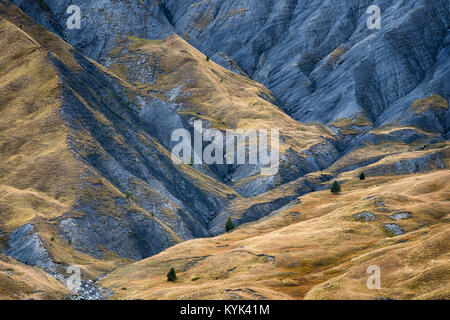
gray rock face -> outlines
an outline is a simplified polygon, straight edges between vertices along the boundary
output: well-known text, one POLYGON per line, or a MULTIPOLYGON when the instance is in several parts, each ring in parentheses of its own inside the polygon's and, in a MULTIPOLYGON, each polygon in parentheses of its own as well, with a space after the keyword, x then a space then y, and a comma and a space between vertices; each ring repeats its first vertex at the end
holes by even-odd
POLYGON ((99 258, 104 258, 104 250, 108 250, 116 253, 121 256, 135 260, 140 260, 155 254, 173 245, 173 239, 167 235, 167 232, 156 219, 146 218, 137 213, 128 213, 115 219, 107 216, 99 216, 92 212, 88 212, 83 218, 67 218, 62 220, 59 225, 62 238, 68 240, 70 244, 82 251, 99 258))
MULTIPOLYGON (((293 200, 296 196, 290 196, 284 197, 271 202, 256 204, 251 206, 247 209, 239 220, 234 220, 233 222, 235 226, 243 224, 243 223, 255 221, 267 215, 293 200)), ((214 236, 218 235, 224 232, 224 227, 229 216, 230 216, 230 212, 228 210, 224 210, 218 214, 218 215, 210 224, 209 233, 214 236)))
POLYGON ((82 30, 70 30, 65 27, 68 16, 65 12, 71 1, 46 0, 30 5, 25 0, 12 0, 23 10, 49 29, 58 33, 76 48, 91 58, 108 65, 108 54, 116 41, 122 40, 128 35, 152 39, 162 39, 174 30, 214 60, 233 70, 242 69, 253 79, 267 86, 274 94, 280 106, 296 119, 302 121, 316 121, 329 124, 338 119, 345 118, 353 119, 362 113, 375 127, 395 121, 403 125, 416 125, 431 131, 437 131, 445 135, 449 130, 450 110, 430 111, 418 114, 411 113, 410 106, 416 100, 436 93, 450 100, 450 49, 449 45, 450 7, 447 0, 370 1, 366 0, 327 1, 281 0, 212 0, 116 1, 91 0, 80 3, 82 15, 82 30), (368 29, 366 22, 370 16, 366 11, 371 4, 379 5, 381 12, 381 29, 368 29))
MULTIPOLYGON (((68 142, 75 156, 106 178, 123 193, 131 192, 133 201, 145 211, 154 215, 155 220, 140 212, 130 210, 130 201, 118 195, 114 202, 115 210, 120 222, 102 214, 104 208, 103 204, 81 199, 75 209, 85 213, 84 218, 68 219, 61 222, 62 235, 83 251, 99 256, 98 244, 125 257, 140 259, 157 253, 174 244, 174 234, 178 235, 181 239, 208 236, 207 226, 225 200, 197 188, 173 163, 160 149, 164 147, 150 140, 142 141, 143 136, 158 137, 162 131, 183 121, 174 112, 172 117, 158 118, 158 108, 171 108, 163 102, 155 100, 146 107, 140 108, 129 99, 124 89, 117 80, 108 76, 83 57, 74 53, 85 71, 75 74, 71 73, 59 60, 54 59, 54 64, 64 84, 62 91, 63 105, 61 109, 63 118, 69 125, 73 133, 68 142), (99 123, 93 114, 72 90, 76 90, 83 100, 93 104, 106 118, 109 125, 99 123), (95 147, 85 151, 86 146, 77 144, 77 136, 78 132, 89 132, 95 147), (92 90, 86 90, 82 83, 88 83, 93 86, 92 90), (120 136, 124 143, 112 138, 116 135, 120 136), (174 213, 171 217, 165 213, 167 210, 174 213), (155 126, 157 122, 168 126, 155 126), (175 233, 171 235, 171 228, 175 233)), ((102 188, 88 183, 85 187, 102 188)), ((87 176, 95 174, 91 171, 87 176)))
POLYGON ((400 235, 404 233, 404 232, 400 226, 396 224, 390 223, 392 224, 385 224, 384 226, 385 230, 389 231, 390 232, 395 235, 400 235))
POLYGON ((14 231, 10 234, 8 243, 10 248, 4 253, 27 265, 36 266, 51 272, 55 272, 57 266, 53 261, 51 257, 47 251, 34 226, 30 224, 25 224, 14 231))
POLYGON ((373 221, 375 219, 376 215, 370 212, 362 212, 354 215, 355 219, 355 220, 360 221, 373 221))
POLYGON ((81 281, 81 284, 79 289, 77 293, 76 294, 74 293, 70 294, 67 298, 71 300, 105 300, 111 295, 109 291, 103 288, 96 283, 95 283, 91 280, 87 280, 89 281, 81 281))
MULTIPOLYGON (((47 251, 42 241, 36 228, 30 224, 26 224, 14 230, 10 235, 8 243, 9 247, 5 252, 5 254, 25 264, 41 268, 66 285, 66 279, 59 271, 61 266, 53 262, 53 259, 47 251)), ((110 295, 108 291, 104 289, 96 283, 91 280, 82 280, 81 285, 77 293, 68 296, 69 299, 78 300, 99 300, 104 299, 110 295)), ((8 271, 6 273, 12 276, 12 273, 8 271)))
POLYGON ((226 207, 218 213, 216 217, 210 222, 208 231, 214 236, 224 232, 224 227, 229 216, 233 216, 233 223, 237 226, 241 224, 258 220, 270 214, 276 214, 276 210, 281 210, 280 208, 288 206, 294 203, 299 203, 298 196, 305 194, 310 191, 322 189, 323 187, 307 180, 307 179, 302 178, 296 181, 297 185, 293 195, 283 195, 273 200, 256 203, 249 206, 243 210, 242 214, 236 217, 235 213, 232 208, 226 207))
POLYGON ((188 33, 192 43, 210 54, 212 58, 221 63, 221 53, 226 53, 253 79, 262 83, 272 90, 281 106, 296 119, 303 121, 319 121, 328 124, 339 118, 351 118, 362 112, 375 126, 398 120, 403 124, 413 124, 444 133, 448 131, 448 121, 443 123, 442 118, 448 119, 448 111, 443 115, 414 116, 408 110, 414 100, 433 93, 440 94, 448 100, 450 94, 449 75, 449 40, 448 30, 450 23, 449 3, 445 0, 376 1, 358 0, 338 1, 262 0, 221 1, 171 0, 162 2, 168 13, 169 20, 177 30, 188 33), (381 29, 369 30, 365 24, 370 15, 365 12, 371 4, 378 4, 381 10, 381 29))
POLYGON ((442 159, 448 158, 448 152, 445 150, 441 151, 438 151, 431 153, 426 154, 420 157, 399 160, 391 164, 385 164, 370 168, 365 172, 370 176, 389 174, 406 174, 422 172, 426 172, 432 170, 432 168, 444 169, 446 166, 442 159))
POLYGON ((113 47, 114 43, 131 35, 143 38, 159 39, 164 38, 171 34, 171 27, 164 15, 160 6, 156 6, 150 0, 140 1, 86 0, 75 3, 70 0, 48 0, 32 1, 31 6, 29 0, 15 0, 11 2, 19 6, 22 10, 48 29, 61 35, 62 38, 91 58, 103 64, 107 64, 108 49, 113 47), (80 30, 67 28, 67 21, 70 15, 66 12, 69 6, 74 4, 79 5, 82 18, 80 30))
POLYGON ((408 218, 411 214, 411 212, 397 212, 399 213, 395 213, 390 216, 391 219, 396 220, 400 220, 408 218))

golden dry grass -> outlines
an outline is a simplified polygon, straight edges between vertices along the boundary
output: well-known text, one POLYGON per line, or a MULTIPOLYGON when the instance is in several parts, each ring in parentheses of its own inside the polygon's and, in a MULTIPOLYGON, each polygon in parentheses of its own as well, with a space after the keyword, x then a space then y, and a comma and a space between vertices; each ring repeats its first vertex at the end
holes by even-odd
POLYGON ((37 227, 45 246, 56 262, 68 265, 76 264, 82 266, 83 277, 94 278, 130 261, 117 258, 107 261, 99 260, 75 250, 59 238, 59 233, 57 228, 58 218, 68 211, 79 197, 87 194, 90 190, 83 189, 84 193, 77 189, 87 168, 74 158, 67 144, 69 130, 60 113, 61 105, 59 79, 49 59, 49 53, 46 46, 61 59, 76 71, 77 67, 69 51, 71 48, 60 39, 44 29, 39 27, 14 6, 0 4, 0 44, 3 48, 0 54, 0 127, 0 228, 5 232, 1 241, 5 243, 7 234, 25 223, 31 223, 37 227))
POLYGON ((448 273, 450 265, 448 245, 449 227, 450 171, 446 170, 427 174, 396 177, 380 176, 361 181, 354 179, 344 184, 341 195, 336 196, 327 191, 314 192, 301 197, 301 202, 267 219, 242 226, 230 233, 213 238, 192 240, 175 246, 153 257, 116 270, 102 280, 102 284, 114 290, 116 299, 249 299, 356 298, 373 299, 387 297, 398 299, 423 298, 449 298, 448 273), (378 263, 382 272, 382 290, 368 290, 365 285, 367 278, 365 271, 368 265, 378 263), (395 237, 382 230, 385 223, 398 223, 406 233, 395 237), (377 216, 373 222, 356 221, 352 215, 368 210, 377 216), (411 216, 405 220, 393 221, 389 216, 396 211, 410 211, 411 216), (178 280, 174 283, 167 282, 166 274, 172 265, 176 269, 178 280))
MULTIPOLYGON (((68 130, 60 115, 60 99, 59 80, 49 60, 49 55, 54 55, 75 72, 81 68, 69 52, 73 49, 56 36, 37 25, 12 5, 0 4, 0 94, 0 227, 8 233, 24 223, 34 223, 44 244, 56 263, 81 265, 84 276, 91 278, 116 270, 103 280, 103 284, 116 292, 114 298, 175 299, 222 299, 381 298, 449 298, 449 224, 450 174, 448 170, 418 175, 369 177, 363 181, 356 180, 358 172, 377 167, 393 167, 397 161, 443 152, 445 165, 450 166, 448 143, 435 144, 423 150, 399 143, 366 146, 349 154, 326 171, 310 174, 306 179, 318 179, 321 174, 338 172, 345 167, 374 156, 387 156, 373 164, 341 174, 338 179, 347 181, 340 196, 334 196, 328 191, 310 193, 269 217, 240 227, 235 231, 215 238, 191 240, 169 249, 154 257, 126 266, 130 261, 107 252, 105 262, 78 252, 58 237, 57 219, 79 199, 98 205, 106 215, 117 217, 112 199, 122 195, 107 179, 91 173, 80 190, 80 179, 89 169, 74 159, 66 143, 68 130), (369 291, 365 286, 365 267, 377 263, 382 269, 382 291, 369 291), (393 222, 388 216, 397 211, 410 211, 411 217, 397 222, 407 234, 394 237, 383 229, 384 224, 393 222), (373 222, 357 222, 352 215, 369 210, 377 215, 373 222), (172 265, 179 275, 177 283, 168 283, 165 276, 172 265)), ((186 117, 195 116, 208 121, 216 128, 280 128, 284 140, 281 151, 291 148, 299 152, 332 136, 322 125, 302 125, 291 119, 270 102, 271 93, 261 85, 219 66, 175 35, 164 40, 147 40, 130 37, 110 54, 117 60, 110 71, 93 62, 105 72, 119 79, 132 95, 149 95, 149 90, 167 101, 169 91, 181 85, 181 93, 172 101, 181 104, 179 113, 186 117), (150 64, 158 69, 156 83, 131 83, 126 62, 136 60, 136 55, 146 56, 150 64)), ((66 290, 40 270, 0 257, 0 298, 13 298, 16 291, 20 298, 60 298, 66 290), (38 286, 44 288, 42 292, 35 291, 38 286), (13 268, 15 273, 4 273, 13 268)), ((236 197, 228 207, 238 215, 251 205, 270 201, 295 193, 302 179, 297 180, 249 200, 241 198, 230 188, 188 166, 179 168, 201 189, 225 197, 236 197)), ((87 131, 79 130, 72 140, 87 152, 101 148, 87 131)), ((340 119, 333 125, 342 129, 371 125, 364 117, 353 120, 340 119)), ((103 126, 111 126, 106 117, 73 92, 103 126)), ((142 133, 142 142, 151 144, 168 157, 168 151, 152 138, 142 133)), ((434 97, 432 101, 421 101, 419 107, 445 108, 443 101, 434 97)), ((130 209, 149 215, 131 201, 130 209)), ((388 133, 388 129, 378 130, 380 134, 388 133)), ((176 219, 171 211, 166 216, 176 219)), ((175 240, 181 241, 170 231, 175 240)))
MULTIPOLYGON (((7 20, 16 26, 22 34, 32 42, 39 44, 44 51, 50 52, 56 56, 68 66, 74 72, 81 70, 81 68, 70 52, 73 48, 70 45, 63 41, 57 36, 32 20, 27 16, 16 6, 8 2, 2 2, 0 5, 0 15, 3 19, 7 20)), ((14 45, 10 47, 14 50, 14 45)))
POLYGON ((441 109, 446 110, 448 109, 448 101, 444 98, 436 94, 427 97, 416 100, 411 106, 411 110, 416 114, 418 114, 427 110, 437 110, 441 109))
POLYGON ((0 300, 25 299, 44 300, 62 299, 69 294, 69 290, 60 282, 40 269, 24 265, 8 258, 0 254, 0 300))
POLYGON ((0 179, 0 206, 4 208, 0 221, 5 229, 9 231, 39 216, 54 218, 66 211, 75 198, 74 190, 70 186, 77 182, 82 171, 66 146, 67 129, 59 113, 60 101, 57 75, 49 61, 47 52, 25 34, 19 31, 18 27, 0 17, 0 28, 2 32, 0 43, 4 49, 0 55, 0 94, 3 98, 0 102, 0 179))

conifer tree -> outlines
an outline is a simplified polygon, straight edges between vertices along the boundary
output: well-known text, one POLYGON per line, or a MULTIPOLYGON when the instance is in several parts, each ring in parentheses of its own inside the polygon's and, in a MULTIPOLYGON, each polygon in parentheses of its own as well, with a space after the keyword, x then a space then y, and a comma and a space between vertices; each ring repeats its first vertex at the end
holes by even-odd
POLYGON ((334 194, 339 194, 341 190, 341 188, 340 184, 336 181, 335 180, 331 188, 331 192, 334 194))
POLYGON ((226 223, 225 228, 226 232, 228 232, 234 229, 235 227, 235 226, 230 217, 229 217, 226 223))
POLYGON ((177 279, 176 274, 176 273, 173 267, 172 267, 168 273, 167 276, 167 281, 172 281, 172 282, 176 280, 177 279))

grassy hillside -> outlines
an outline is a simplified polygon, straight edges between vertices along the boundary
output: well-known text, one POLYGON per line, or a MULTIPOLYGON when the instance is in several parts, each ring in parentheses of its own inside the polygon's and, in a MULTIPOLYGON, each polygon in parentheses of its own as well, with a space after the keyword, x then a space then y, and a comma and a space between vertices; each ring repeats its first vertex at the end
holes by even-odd
POLYGON ((114 290, 117 299, 342 299, 366 299, 389 298, 399 299, 428 298, 450 298, 450 292, 447 284, 450 279, 449 228, 450 171, 446 170, 427 174, 416 174, 399 177, 380 176, 365 180, 353 179, 342 185, 341 195, 331 195, 328 190, 310 193, 300 198, 300 203, 287 206, 276 214, 260 221, 244 225, 227 234, 209 239, 192 240, 173 247, 158 255, 116 270, 101 281, 103 285, 114 290), (369 290, 366 286, 367 276, 366 270, 369 265, 379 265, 382 275, 381 290, 369 290), (392 223, 399 225, 405 234, 396 236, 386 230, 385 225, 392 223), (178 279, 175 283, 167 282, 166 274, 172 265, 176 270, 178 279), (357 217, 360 212, 374 213, 374 220, 369 222, 357 217), (392 215, 400 212, 410 212, 405 220, 393 220, 392 215))
POLYGON ((234 73, 220 66, 212 61, 177 35, 174 35, 164 40, 149 40, 130 37, 121 43, 110 53, 113 63, 110 68, 123 78, 132 83, 143 92, 157 92, 162 99, 180 104, 179 114, 194 116, 212 123, 213 127, 221 129, 238 128, 242 129, 277 128, 282 129, 283 133, 289 137, 289 145, 299 152, 309 146, 318 143, 325 137, 332 137, 326 129, 319 125, 305 125, 293 120, 277 107, 272 104, 273 98, 269 90, 260 84, 246 77, 234 73), (139 68, 143 58, 148 64, 153 76, 146 81, 137 75, 147 72, 139 68))
MULTIPOLYGON (((269 89, 245 76, 236 74, 220 66, 175 34, 159 41, 128 36, 117 42, 105 66, 86 58, 57 36, 39 25, 10 3, 0 0, 0 216, 0 299, 59 299, 68 296, 64 285, 37 267, 30 267, 2 254, 10 250, 32 256, 35 252, 46 253, 63 277, 68 265, 81 266, 83 280, 107 275, 100 283, 114 292, 113 299, 279 299, 396 298, 449 298, 450 262, 449 252, 450 144, 441 133, 395 123, 379 128, 363 116, 351 119, 339 118, 329 128, 317 123, 298 123, 278 108, 269 89), (169 137, 171 130, 183 126, 191 130, 195 119, 202 119, 205 125, 220 129, 245 129, 278 128, 281 132, 281 160, 279 174, 265 178, 244 166, 221 168, 203 165, 176 165, 171 161, 169 137), (377 264, 382 270, 382 290, 374 291, 366 289, 366 268, 377 264), (38 240, 28 245, 25 234, 12 249, 14 231, 31 224, 38 240), (239 228, 229 233, 207 238, 224 232, 225 221, 230 217, 239 228), (328 190, 335 179, 343 185, 341 195, 332 195, 328 190), (171 284, 165 280, 171 266, 175 268, 179 280, 171 284), (361 172, 366 174, 366 180, 358 180, 361 172)), ((448 110, 448 102, 435 94, 411 105, 411 113, 426 114, 430 110, 448 110)))
POLYGON ((40 299, 49 299, 53 300, 58 299, 62 299, 70 292, 62 283, 39 268, 35 268, 19 263, 0 254, 0 300, 27 299, 39 300, 40 299))
MULTIPOLYGON (((280 147, 280 154, 296 153, 296 165, 302 170, 306 165, 302 162, 307 162, 304 152, 314 147, 323 149, 325 153, 333 148, 328 141, 335 141, 335 135, 321 124, 302 124, 292 119, 274 104, 272 94, 267 88, 245 76, 239 75, 218 65, 177 35, 175 34, 163 40, 149 40, 129 36, 118 42, 116 46, 109 54, 110 59, 109 68, 122 79, 133 85, 137 92, 130 93, 130 97, 138 101, 147 101, 155 97, 171 105, 186 122, 191 123, 196 119, 204 120, 204 127, 213 127, 221 130, 232 129, 248 130, 253 129, 279 129, 281 138, 280 147)), ((236 177, 232 185, 235 190, 244 187, 259 178, 258 173, 236 177)), ((299 172, 292 172, 291 176, 284 174, 275 180, 289 181, 298 176, 299 172)), ((277 182, 269 182, 271 188, 275 187, 277 182)), ((211 170, 204 168, 207 174, 211 174, 211 170)), ((169 131, 164 138, 169 138, 169 131)))
POLYGON ((77 187, 81 181, 80 177, 86 173, 86 167, 75 159, 68 146, 67 140, 69 130, 60 113, 61 102, 59 78, 50 60, 53 50, 63 56, 76 73, 77 66, 68 51, 69 45, 61 45, 62 41, 57 37, 44 29, 33 24, 17 10, 13 7, 6 7, 0 4, 0 30, 2 34, 0 42, 4 49, 0 54, 0 94, 2 98, 0 102, 0 224, 2 231, 1 243, 3 248, 7 248, 7 235, 15 229, 29 222, 38 227, 42 241, 57 263, 82 265, 86 277, 95 277, 114 268, 116 264, 113 260, 104 262, 74 250, 68 243, 60 238, 57 227, 58 219, 71 208, 79 197, 77 187))

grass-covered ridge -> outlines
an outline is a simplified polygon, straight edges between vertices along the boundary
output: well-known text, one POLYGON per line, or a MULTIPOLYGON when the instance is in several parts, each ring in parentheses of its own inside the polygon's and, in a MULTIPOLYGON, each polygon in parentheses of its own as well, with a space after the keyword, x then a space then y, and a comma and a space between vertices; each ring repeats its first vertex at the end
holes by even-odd
POLYGON ((191 46, 176 34, 164 40, 151 40, 129 37, 109 54, 114 60, 111 69, 121 77, 136 85, 142 94, 149 92, 155 93, 158 97, 182 105, 178 111, 183 116, 191 116, 208 121, 214 127, 220 129, 241 128, 239 129, 279 128, 286 139, 286 144, 281 143, 283 151, 290 147, 299 153, 306 148, 321 142, 324 137, 331 138, 330 133, 321 125, 303 125, 293 120, 272 103, 272 93, 260 84, 253 81, 246 77, 234 73, 218 65, 211 60, 207 61, 206 56, 191 46), (154 75, 154 81, 143 83, 139 81, 133 81, 135 74, 142 70, 133 70, 133 63, 141 59, 145 59, 154 75), (174 88, 179 88, 179 93, 170 98, 174 88))
POLYGON ((365 299, 392 298, 396 299, 433 298, 448 299, 450 294, 446 285, 449 280, 449 237, 448 199, 449 195, 449 171, 445 170, 427 174, 398 177, 377 177, 364 180, 355 179, 343 184, 341 195, 330 195, 329 190, 310 193, 301 197, 300 202, 264 220, 242 226, 230 233, 209 239, 194 240, 177 245, 158 255, 117 270, 102 280, 102 284, 114 290, 116 299, 278 299, 365 299), (366 286, 367 266, 377 264, 382 270, 382 290, 369 290, 366 286), (383 226, 389 223, 399 224, 406 234, 398 236, 387 235, 383 230, 383 226), (354 215, 363 212, 372 212, 376 218, 369 222, 353 219, 354 215), (165 274, 173 265, 178 278, 176 283, 167 283, 165 274), (395 222, 390 216, 397 212, 410 212, 410 217, 395 222), (127 292, 117 289, 124 286, 128 288, 127 292))

